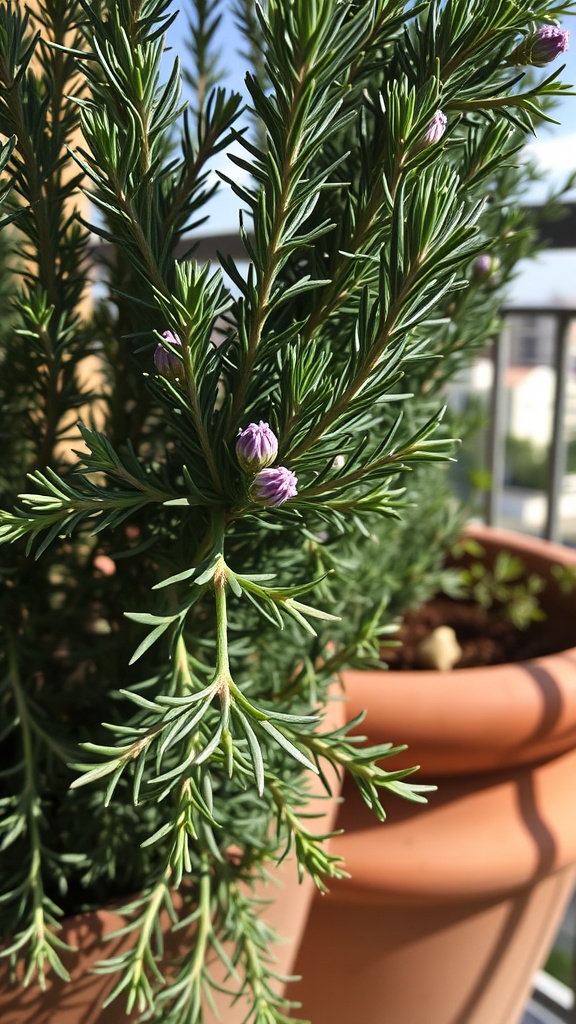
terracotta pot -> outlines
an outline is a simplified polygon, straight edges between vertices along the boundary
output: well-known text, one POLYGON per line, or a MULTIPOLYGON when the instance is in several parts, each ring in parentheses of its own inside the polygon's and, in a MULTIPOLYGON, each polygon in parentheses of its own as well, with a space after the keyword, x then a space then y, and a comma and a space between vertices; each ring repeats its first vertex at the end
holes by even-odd
MULTIPOLYGON (((118 976, 100 975, 91 972, 98 961, 120 954, 129 946, 124 937, 105 940, 107 936, 122 926, 124 921, 113 909, 102 909, 93 913, 81 914, 65 919, 59 937, 76 949, 62 958, 73 980, 69 984, 52 974, 44 993, 35 984, 25 989, 8 983, 5 962, 0 960, 0 1021, 4 1024, 125 1024, 137 1020, 138 1015, 127 1016, 122 995, 104 1010, 102 1004, 118 980, 118 976)), ((294 857, 288 857, 276 870, 269 869, 272 877, 269 883, 256 885, 256 895, 263 900, 262 916, 276 931, 280 940, 275 952, 277 959, 276 971, 282 976, 291 975, 315 888, 308 875, 300 884, 294 857)), ((340 791, 340 781, 331 770, 325 774, 332 788, 332 797, 327 800, 324 788, 316 777, 312 776, 309 812, 323 816, 306 821, 309 829, 322 833, 333 828, 340 791)), ((250 1005, 243 999, 234 1002, 222 993, 214 993, 219 1016, 206 1009, 204 1016, 205 1024, 243 1024, 250 1005)), ((183 955, 194 940, 194 930, 174 933, 165 941, 171 958, 183 955)), ((329 705, 324 730, 339 728, 344 722, 345 703, 338 698, 329 705)), ((233 988, 220 962, 215 960, 211 973, 216 980, 233 988)))
MULTIPOLYGON (((375 822, 351 786, 344 786, 345 801, 336 823, 347 832, 334 843, 352 877, 335 885, 329 896, 315 901, 295 968, 304 980, 291 988, 292 997, 303 1001, 302 1015, 317 1024, 345 1024, 354 1019, 366 1024, 515 1024, 521 1016, 534 973, 544 959, 574 885, 576 857, 576 648, 520 664, 441 672, 348 672, 343 678, 351 718, 366 706, 369 712, 361 728, 372 742, 408 743, 408 753, 382 764, 390 771, 399 763, 421 764, 420 779, 439 783, 426 806, 385 798, 389 819, 384 826, 375 822)), ((550 579, 550 564, 576 565, 576 553, 542 541, 480 527, 472 531, 491 557, 503 547, 518 555, 529 569, 550 579)), ((564 594, 549 581, 543 598, 548 615, 574 615, 574 596, 564 594)))

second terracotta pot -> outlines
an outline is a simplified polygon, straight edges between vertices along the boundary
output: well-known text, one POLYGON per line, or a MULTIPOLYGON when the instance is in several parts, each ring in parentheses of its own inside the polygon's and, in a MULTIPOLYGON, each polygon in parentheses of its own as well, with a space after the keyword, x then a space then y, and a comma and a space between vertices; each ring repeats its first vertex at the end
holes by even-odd
MULTIPOLYGON (((367 717, 361 728, 372 742, 408 743, 409 752, 382 765, 391 771, 398 763, 422 765, 418 778, 439 784, 426 805, 409 804, 390 797, 384 800, 390 816, 385 825, 376 824, 350 784, 336 824, 347 831, 333 846, 344 857, 351 879, 335 884, 327 897, 315 900, 296 965, 304 980, 293 986, 293 997, 302 1000, 300 1015, 317 1024, 345 1024, 354 1019, 366 1024, 518 1024, 536 971, 544 959, 574 885, 576 857, 576 648, 522 664, 443 672, 350 672, 344 678, 350 717, 367 707, 367 717)), ((490 558, 503 548, 520 557, 528 568, 548 578, 544 602, 549 615, 574 615, 574 598, 556 588, 549 572, 552 564, 576 565, 576 554, 563 548, 500 531, 474 531, 490 558)))

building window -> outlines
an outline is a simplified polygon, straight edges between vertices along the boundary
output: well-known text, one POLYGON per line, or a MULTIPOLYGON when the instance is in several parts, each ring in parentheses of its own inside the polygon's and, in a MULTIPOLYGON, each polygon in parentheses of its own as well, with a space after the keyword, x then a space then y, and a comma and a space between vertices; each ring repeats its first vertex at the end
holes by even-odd
POLYGON ((538 339, 536 335, 531 333, 521 334, 519 341, 519 349, 520 361, 522 365, 534 365, 538 363, 538 339))

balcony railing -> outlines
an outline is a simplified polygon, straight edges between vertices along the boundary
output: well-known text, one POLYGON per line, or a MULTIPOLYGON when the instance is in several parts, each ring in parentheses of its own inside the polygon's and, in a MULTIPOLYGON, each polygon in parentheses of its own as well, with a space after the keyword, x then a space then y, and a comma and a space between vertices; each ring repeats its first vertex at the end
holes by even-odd
MULTIPOLYGON (((552 541, 562 541, 561 504, 567 465, 567 439, 566 424, 567 394, 570 371, 570 329, 576 317, 576 307, 562 308, 546 306, 515 307, 503 309, 503 329, 492 345, 493 379, 491 394, 487 452, 487 467, 491 483, 485 502, 485 518, 488 523, 496 525, 499 521, 506 476, 507 397, 506 392, 506 377, 510 361, 510 324, 514 317, 546 318, 553 321, 553 353, 554 381, 551 434, 548 446, 547 475, 545 491, 546 511, 542 532, 543 536, 552 541)), ((522 1024, 576 1024, 576 1002, 573 989, 540 970, 535 979, 534 990, 522 1020, 522 1024)), ((576 963, 576 945, 572 946, 572 969, 576 963)))
POLYGON ((576 1020, 575 1011, 574 993, 572 989, 540 970, 536 976, 533 994, 527 1007, 521 1024, 572 1024, 576 1020))
POLYGON ((570 370, 569 359, 570 328, 576 317, 576 308, 570 307, 532 306, 526 307, 515 306, 503 309, 504 327, 493 343, 492 354, 494 372, 490 406, 489 429, 487 451, 487 468, 490 474, 491 486, 486 495, 485 508, 485 519, 491 525, 496 525, 504 489, 506 468, 505 461, 507 423, 506 418, 506 373, 510 364, 509 337, 508 323, 515 317, 548 318, 554 322, 554 355, 555 383, 551 440, 549 445, 546 496, 546 515, 543 532, 544 537, 553 541, 561 541, 560 515, 561 499, 566 472, 566 460, 567 442, 565 425, 567 390, 570 370))

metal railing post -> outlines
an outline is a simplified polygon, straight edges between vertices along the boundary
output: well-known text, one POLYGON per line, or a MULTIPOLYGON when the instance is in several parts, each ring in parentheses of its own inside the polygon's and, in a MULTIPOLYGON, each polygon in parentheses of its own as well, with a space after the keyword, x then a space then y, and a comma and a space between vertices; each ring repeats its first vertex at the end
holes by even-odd
POLYGON ((488 525, 496 525, 499 502, 503 491, 505 474, 506 389, 506 371, 509 361, 510 340, 508 323, 503 321, 500 334, 494 338, 492 349, 493 378, 490 405, 490 419, 487 440, 487 464, 491 481, 490 489, 486 492, 485 507, 485 520, 488 525))
POLYGON ((550 444, 547 486, 547 510, 544 537, 553 541, 560 541, 560 505, 566 468, 566 448, 565 425, 567 385, 569 369, 569 328, 572 316, 560 309, 555 316, 555 384, 552 433, 550 444))

